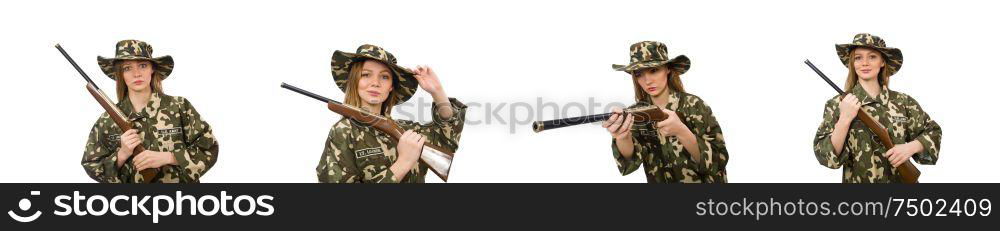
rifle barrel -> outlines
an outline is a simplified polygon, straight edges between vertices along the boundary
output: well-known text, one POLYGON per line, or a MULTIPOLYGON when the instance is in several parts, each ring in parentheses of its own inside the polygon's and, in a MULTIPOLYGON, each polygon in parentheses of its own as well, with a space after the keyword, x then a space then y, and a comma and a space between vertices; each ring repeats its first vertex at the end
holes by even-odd
POLYGON ((842 90, 836 85, 838 84, 833 83, 829 78, 814 65, 812 64, 810 60, 806 59, 808 60, 805 60, 805 64, 808 66, 815 72, 832 87, 841 95, 843 95, 846 93, 842 90))
POLYGON ((97 86, 72 58, 69 55, 61 46, 60 44, 56 44, 55 46, 59 51, 71 64, 87 82, 95 88, 99 89, 97 86))
POLYGON ((301 94, 312 98, 316 99, 325 103, 329 103, 332 102, 337 104, 341 104, 340 102, 327 98, 300 88, 290 85, 286 83, 281 83, 281 87, 301 94))
POLYGON ((599 114, 576 117, 543 121, 537 121, 532 124, 532 128, 536 133, 545 130, 553 129, 583 124, 607 120, 609 118, 614 114, 612 113, 605 113, 603 114, 599 114))

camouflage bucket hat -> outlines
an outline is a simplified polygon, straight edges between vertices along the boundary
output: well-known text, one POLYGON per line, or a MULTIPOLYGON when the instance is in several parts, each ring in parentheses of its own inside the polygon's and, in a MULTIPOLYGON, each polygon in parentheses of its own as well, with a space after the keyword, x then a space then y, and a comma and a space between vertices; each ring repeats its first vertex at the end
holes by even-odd
POLYGON ((643 41, 631 45, 630 49, 631 59, 629 65, 623 65, 613 64, 612 68, 617 71, 624 71, 630 73, 634 71, 646 68, 655 67, 666 65, 671 69, 677 71, 681 74, 685 73, 690 68, 691 62, 685 55, 680 55, 672 59, 668 58, 668 50, 666 45, 662 43, 654 41, 643 41))
POLYGON ((97 57, 98 64, 103 72, 109 77, 114 79, 114 62, 121 60, 147 60, 154 63, 154 71, 160 74, 162 80, 168 77, 174 67, 174 61, 170 55, 153 58, 152 55, 153 49, 148 43, 137 40, 121 40, 116 45, 116 50, 114 58, 97 57))
POLYGON ((413 96, 417 88, 418 84, 413 72, 406 68, 397 65, 397 61, 394 55, 380 47, 374 45, 366 44, 358 47, 356 53, 349 53, 338 50, 333 53, 331 64, 332 74, 337 85, 342 91, 346 92, 351 65, 356 62, 368 60, 376 60, 388 66, 394 73, 396 80, 393 86, 393 91, 397 93, 398 99, 397 104, 401 104, 413 96))
POLYGON ((890 47, 886 47, 885 41, 880 37, 865 33, 856 34, 851 44, 839 44, 835 45, 837 53, 845 67, 849 66, 850 58, 850 54, 853 49, 859 47, 864 47, 880 51, 883 55, 888 67, 887 75, 890 76, 898 72, 902 65, 903 57, 900 49, 890 47))

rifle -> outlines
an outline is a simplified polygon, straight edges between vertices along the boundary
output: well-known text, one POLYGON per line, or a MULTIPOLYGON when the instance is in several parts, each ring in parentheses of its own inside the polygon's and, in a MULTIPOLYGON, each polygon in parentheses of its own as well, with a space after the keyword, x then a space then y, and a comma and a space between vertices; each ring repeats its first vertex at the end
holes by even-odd
MULTIPOLYGON (((394 121, 381 116, 372 114, 357 108, 313 93, 282 82, 281 87, 326 103, 329 110, 348 118, 350 118, 368 126, 372 126, 378 130, 388 135, 397 142, 405 131, 397 125, 394 121)), ((454 154, 438 146, 429 143, 425 143, 421 151, 420 159, 419 160, 428 165, 433 172, 444 181, 447 182, 454 154)))
MULTIPOLYGON (((885 128, 871 117, 868 113, 863 110, 859 110, 857 117, 867 128, 875 134, 882 145, 888 149, 894 148, 894 144, 892 141, 886 128, 885 128)), ((899 167, 899 173, 904 183, 918 183, 918 179, 921 174, 921 172, 908 160, 899 167)), ((836 90, 842 99, 846 94, 822 72, 808 60, 805 60, 805 64, 809 66, 814 71, 832 87, 836 90)))
MULTIPOLYGON (((546 130, 559 128, 583 124, 607 120, 615 113, 603 113, 605 114, 600 114, 576 117, 543 121, 537 121, 532 124, 532 128, 536 133, 546 130)), ((634 122, 641 122, 662 121, 670 117, 663 112, 660 108, 654 105, 645 106, 622 110, 623 111, 622 115, 632 114, 634 118, 634 122)), ((679 111, 677 116, 680 116, 679 111)))
MULTIPOLYGON (((87 82, 86 89, 104 109, 117 126, 124 132, 133 128, 132 122, 128 120, 124 114, 96 85, 89 77, 68 54, 59 44, 54 45, 59 51, 79 73, 85 80, 87 82)), ((145 169, 139 172, 143 177, 143 183, 150 183, 161 176, 159 168, 154 168, 150 169, 145 169)), ((135 155, 147 150, 140 144, 135 147, 132 152, 133 154, 125 161, 132 164, 132 161, 135 155)))

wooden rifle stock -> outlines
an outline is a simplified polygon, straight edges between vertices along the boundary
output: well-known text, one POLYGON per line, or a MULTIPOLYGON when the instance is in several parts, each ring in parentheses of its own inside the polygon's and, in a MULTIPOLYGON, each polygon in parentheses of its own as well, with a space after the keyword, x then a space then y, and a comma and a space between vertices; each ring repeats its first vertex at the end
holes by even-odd
MULTIPOLYGON (((133 124, 127 120, 125 115, 121 111, 94 83, 59 44, 54 45, 60 52, 82 76, 87 81, 86 89, 108 114, 115 124, 124 132, 133 128, 133 124)), ((150 183, 160 177, 161 177, 159 168, 153 168, 151 169, 145 169, 139 172, 143 177, 143 183, 150 183)), ((133 154, 125 161, 133 165, 132 161, 135 155, 145 151, 145 148, 140 144, 133 149, 133 154)))
MULTIPOLYGON (((352 119, 365 125, 373 127, 389 136, 397 142, 405 131, 401 128, 393 121, 381 116, 372 114, 362 110, 313 93, 282 82, 281 87, 310 97, 327 103, 328 109, 347 118, 352 119)), ((429 166, 429 169, 444 181, 447 182, 449 175, 454 153, 445 149, 429 143, 425 143, 421 151, 420 160, 429 166)))
MULTIPOLYGON (((887 150, 893 148, 894 144, 892 141, 886 128, 872 118, 867 112, 859 109, 857 117, 867 128, 875 134, 879 141, 887 150)), ((909 159, 901 165, 900 165, 898 169, 903 182, 906 183, 918 183, 918 179, 921 173, 909 159)), ((840 94, 841 99, 847 94, 845 93, 814 65, 809 60, 805 60, 805 64, 818 74, 822 78, 840 94)))

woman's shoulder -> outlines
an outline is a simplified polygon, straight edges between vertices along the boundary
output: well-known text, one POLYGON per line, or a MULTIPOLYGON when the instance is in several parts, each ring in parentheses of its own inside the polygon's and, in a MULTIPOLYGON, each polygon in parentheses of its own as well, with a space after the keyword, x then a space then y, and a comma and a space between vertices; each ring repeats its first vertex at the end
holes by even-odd
POLYGON ((197 116, 198 111, 192 103, 185 97, 162 94, 160 96, 159 108, 160 113, 177 113, 187 117, 197 116))
POLYGON ((831 96, 826 102, 825 100, 825 105, 839 105, 841 99, 841 95, 833 95, 835 96, 831 96))
POLYGON ((891 90, 888 90, 888 96, 890 101, 897 103, 915 103, 916 101, 914 98, 909 95, 902 92, 897 91, 893 90, 889 89, 891 90))
POLYGON ((110 117, 110 115, 106 112, 102 112, 95 122, 94 123, 93 127, 100 130, 103 130, 114 129, 118 127, 110 117))
POLYGON ((350 119, 346 118, 342 118, 332 125, 331 129, 332 131, 345 132, 350 131, 354 126, 353 122, 350 119))
POLYGON ((394 122, 402 128, 405 129, 412 129, 420 125, 421 124, 415 121, 400 119, 392 119, 394 122))
POLYGON ((676 93, 681 103, 681 110, 686 110, 694 112, 694 111, 710 113, 712 109, 709 107, 707 102, 697 95, 685 92, 678 92, 676 93))
POLYGON ((349 139, 352 135, 354 128, 354 124, 350 120, 346 118, 342 118, 332 125, 329 132, 329 139, 349 139))
POLYGON ((173 105, 184 107, 190 107, 191 102, 186 98, 181 96, 175 96, 164 94, 161 93, 161 103, 168 106, 175 106, 173 105))
POLYGON ((694 94, 686 92, 677 92, 678 97, 686 104, 691 105, 701 104, 705 104, 704 100, 700 97, 694 94))

